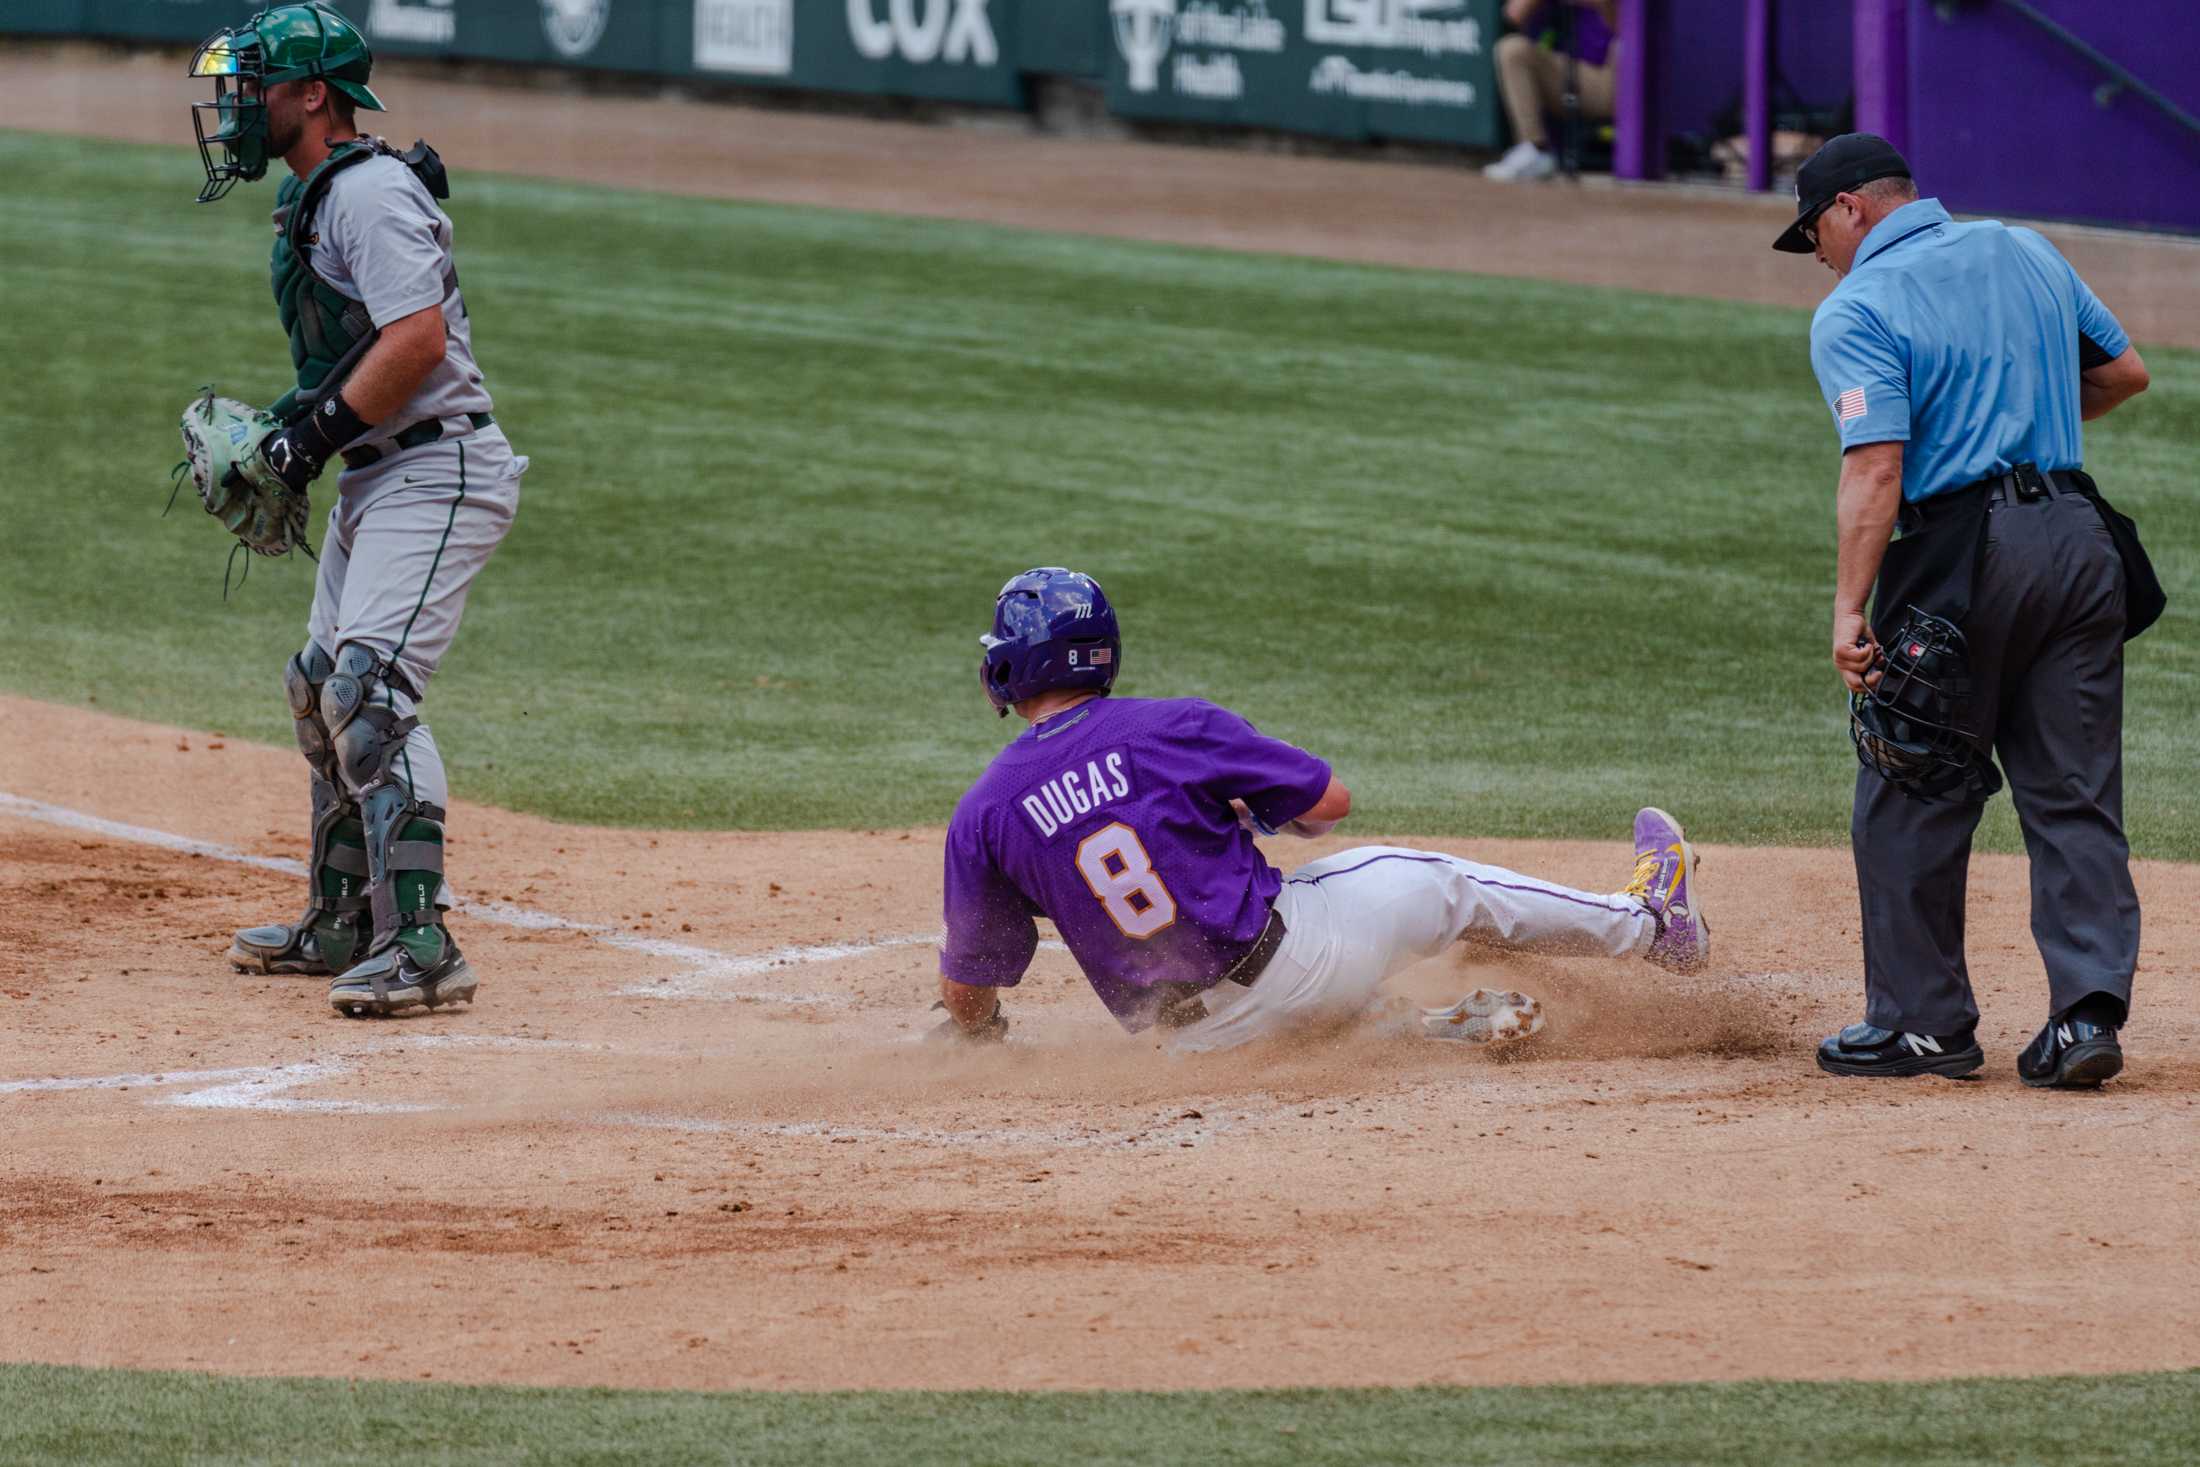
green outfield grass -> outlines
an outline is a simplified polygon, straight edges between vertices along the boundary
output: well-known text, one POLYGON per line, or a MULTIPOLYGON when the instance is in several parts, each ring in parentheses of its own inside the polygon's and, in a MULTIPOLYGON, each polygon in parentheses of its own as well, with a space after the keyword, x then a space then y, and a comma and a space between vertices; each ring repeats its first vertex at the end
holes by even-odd
MULTIPOLYGON (((464 631, 427 704, 461 795, 584 822, 756 828, 938 823, 1003 735, 974 686, 975 641, 1001 580, 1032 563, 1066 562, 1099 575, 1127 621, 1126 694, 1210 696, 1333 758, 1356 792, 1363 832, 1621 837, 1635 805, 1655 799, 1710 841, 1844 840, 1852 760, 1826 651, 1835 439, 1808 370, 1801 312, 1505 280, 1219 253, 861 215, 695 201, 473 175, 454 158, 461 273, 500 418, 534 463, 516 530, 477 588, 464 631)), ((224 536, 186 494, 163 522, 177 411, 201 382, 265 402, 285 385, 286 361, 265 282, 271 183, 200 209, 193 153, 0 133, 0 289, 10 330, 0 398, 12 493, 0 549, 0 689, 288 743, 278 669, 301 640, 312 566, 268 562, 223 606, 224 536)), ((2193 445, 2200 440, 2200 354, 2150 349, 2155 390, 2091 433, 2091 465, 2145 525, 2174 602, 2131 658, 2131 831, 2142 854, 2200 857, 2200 673, 2193 445)), ((1987 839, 2014 845, 2004 800, 1987 839)))
POLYGON ((530 1464, 601 1467, 712 1463, 801 1467, 986 1467, 990 1464, 1252 1464, 1536 1467, 1593 1463, 1603 1467, 1765 1467, 1788 1463, 1850 1467, 1953 1467, 1957 1464, 2126 1467, 2189 1463, 2200 1457, 2200 1373, 1921 1383, 1742 1383, 1718 1385, 1178 1393, 692 1393, 514 1389, 328 1380, 243 1380, 216 1376, 0 1366, 0 1448, 9 1464, 127 1463, 385 1467, 389 1464, 530 1464))

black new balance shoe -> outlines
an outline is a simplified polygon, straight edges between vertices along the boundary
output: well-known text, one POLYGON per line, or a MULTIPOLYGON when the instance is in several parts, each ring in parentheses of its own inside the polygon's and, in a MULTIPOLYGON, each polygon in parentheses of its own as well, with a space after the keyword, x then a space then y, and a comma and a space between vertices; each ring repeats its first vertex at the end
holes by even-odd
POLYGON ((2050 1022, 2018 1056, 2017 1069, 2023 1084, 2037 1088, 2094 1088, 2117 1075, 2124 1064, 2117 1029, 2072 1016, 2050 1022))
POLYGON ((1835 1075, 1901 1077, 1932 1075, 1959 1077, 1971 1075, 1983 1066, 1983 1053, 1971 1030, 1955 1036, 1935 1036, 1890 1030, 1860 1022, 1824 1039, 1817 1050, 1817 1063, 1822 1070, 1835 1075))

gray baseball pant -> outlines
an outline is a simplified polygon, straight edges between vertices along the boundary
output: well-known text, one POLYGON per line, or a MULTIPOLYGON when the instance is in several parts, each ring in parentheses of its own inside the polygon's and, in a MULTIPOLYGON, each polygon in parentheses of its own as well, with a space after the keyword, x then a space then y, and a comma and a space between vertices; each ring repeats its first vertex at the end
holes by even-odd
MULTIPOLYGON (((514 454, 500 427, 492 425, 461 437, 436 441, 342 474, 320 548, 319 576, 308 624, 310 638, 332 654, 345 642, 366 645, 400 673, 410 689, 391 686, 381 695, 402 716, 409 716, 455 636, 472 582, 512 524, 528 459, 514 454)), ((417 799, 448 809, 446 772, 429 728, 423 723, 412 731, 398 760, 417 799)))
MULTIPOLYGON (((2031 929, 2047 971, 2054 1018, 2097 992, 2129 1005, 2140 937, 2140 913, 2122 820, 2122 757, 2124 578, 2121 560, 2091 501, 2060 492, 2049 498, 1993 504, 1966 635, 1974 682, 1973 730, 1996 750, 2019 816, 2031 869, 2031 929)), ((1963 954, 1968 855, 1984 802, 1917 801, 1866 769, 1859 771, 1852 814, 1852 840, 1860 890, 1868 1022, 1885 1028, 1940 1036, 1967 1032, 1979 1019, 1963 954)))

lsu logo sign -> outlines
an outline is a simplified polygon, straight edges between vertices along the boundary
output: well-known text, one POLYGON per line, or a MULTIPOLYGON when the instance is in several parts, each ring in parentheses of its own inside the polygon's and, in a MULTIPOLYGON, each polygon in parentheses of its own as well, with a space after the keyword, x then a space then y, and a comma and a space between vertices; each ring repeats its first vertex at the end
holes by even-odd
POLYGON ((940 62, 988 67, 998 64, 1000 51, 987 11, 988 0, 884 0, 884 15, 879 14, 879 0, 847 0, 847 16, 853 45, 859 54, 870 60, 884 60, 896 55, 913 65, 940 62))

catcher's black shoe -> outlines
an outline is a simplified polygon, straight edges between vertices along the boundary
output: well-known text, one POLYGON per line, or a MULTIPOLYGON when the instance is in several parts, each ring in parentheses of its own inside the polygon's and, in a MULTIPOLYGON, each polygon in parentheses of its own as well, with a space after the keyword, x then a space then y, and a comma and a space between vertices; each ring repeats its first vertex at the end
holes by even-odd
POLYGON ((1969 1076, 1983 1066, 1983 1053, 1971 1030, 1954 1036, 1934 1036, 1886 1029, 1867 1023, 1857 1023, 1823 1040, 1817 1050, 1817 1064, 1826 1073, 1848 1076, 1893 1077, 1936 1075, 1951 1077, 1969 1076))
POLYGON ((330 976, 334 972, 321 953, 316 936, 309 925, 272 924, 240 930, 235 934, 227 958, 238 972, 330 976))
POLYGON ((440 938, 440 954, 432 964, 421 963, 408 939, 399 939, 369 956, 333 980, 328 994, 332 1007, 349 1017, 387 1016, 417 1007, 433 1008, 474 999, 478 982, 452 938, 440 929, 432 929, 440 938))
POLYGON ((2037 1088, 2094 1088, 2117 1075, 2124 1065, 2117 1029, 2073 1016, 2050 1022, 2020 1054, 2016 1065, 2023 1084, 2037 1088))

